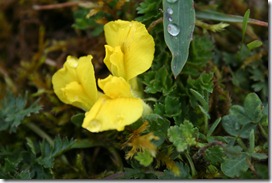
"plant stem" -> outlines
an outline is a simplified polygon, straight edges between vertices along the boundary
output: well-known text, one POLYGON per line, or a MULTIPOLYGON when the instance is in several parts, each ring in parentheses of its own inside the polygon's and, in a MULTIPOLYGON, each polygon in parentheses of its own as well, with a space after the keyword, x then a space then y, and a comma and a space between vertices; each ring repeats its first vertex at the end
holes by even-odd
MULTIPOLYGON (((50 136, 40 128, 38 126, 31 122, 27 122, 29 123, 24 123, 26 126, 39 136, 47 141, 52 147, 54 146, 54 142, 50 136)), ((69 165, 69 163, 65 155, 61 155, 61 158, 64 163, 68 165, 69 165)))
POLYGON ((187 151, 185 154, 185 155, 189 163, 191 170, 193 179, 196 175, 197 175, 197 173, 193 162, 192 159, 188 153, 187 151))
POLYGON ((33 5, 33 9, 36 10, 45 10, 58 9, 67 7, 78 6, 79 2, 64 2, 66 3, 61 3, 46 5, 33 5))
POLYGON ((47 140, 47 141, 52 147, 54 144, 54 143, 51 137, 40 128, 36 125, 34 123, 28 122, 29 123, 24 123, 26 126, 39 136, 44 139, 47 140))
POLYGON ((265 130, 261 124, 257 125, 259 126, 261 133, 266 139, 268 139, 268 135, 265 130))
POLYGON ((246 146, 240 137, 236 137, 238 138, 236 139, 238 144, 243 148, 243 150, 247 151, 247 147, 246 146))
POLYGON ((108 150, 112 153, 113 157, 113 161, 117 166, 118 170, 121 171, 123 170, 123 165, 122 160, 117 152, 114 148, 108 148, 108 150))

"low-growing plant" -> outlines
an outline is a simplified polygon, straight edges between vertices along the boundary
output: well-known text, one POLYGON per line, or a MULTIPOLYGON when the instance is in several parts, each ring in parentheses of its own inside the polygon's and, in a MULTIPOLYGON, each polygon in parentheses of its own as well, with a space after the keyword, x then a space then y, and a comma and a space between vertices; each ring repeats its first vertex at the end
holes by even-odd
MULTIPOLYGON (((13 71, 4 60, 8 60, 8 48, 0 56, 0 137, 0 178, 7 179, 268 179, 269 125, 268 114, 268 47, 266 22, 250 18, 253 11, 259 20, 258 11, 242 1, 236 5, 241 12, 233 15, 233 9, 226 9, 228 2, 181 0, 142 1, 98 0, 97 2, 77 1, 33 7, 29 12, 48 10, 39 15, 47 17, 53 9, 73 7, 69 15, 74 20, 68 32, 63 33, 66 37, 62 40, 56 40, 48 22, 39 26, 37 44, 33 56, 23 58, 18 55, 20 62, 11 64, 13 71)), ((12 26, 5 14, 1 12, 0 21, 12 26)), ((30 6, 26 1, 21 1, 20 6, 30 6)))

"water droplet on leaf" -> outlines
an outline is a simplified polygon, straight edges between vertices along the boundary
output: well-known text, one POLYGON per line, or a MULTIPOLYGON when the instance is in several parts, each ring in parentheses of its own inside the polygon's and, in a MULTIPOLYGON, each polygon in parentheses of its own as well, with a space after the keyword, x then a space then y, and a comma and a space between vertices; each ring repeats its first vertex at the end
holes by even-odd
POLYGON ((168 17, 168 19, 171 23, 173 21, 172 17, 168 17))
POLYGON ((239 130, 240 128, 240 126, 238 122, 236 122, 235 125, 235 130, 239 130))
POLYGON ((173 13, 173 9, 169 7, 167 9, 167 13, 170 15, 174 14, 173 13))
POLYGON ((177 25, 171 23, 169 24, 168 25, 167 29, 169 34, 173 36, 177 36, 180 32, 180 30, 177 25))
POLYGON ((179 0, 167 0, 167 2, 172 3, 174 3, 178 1, 179 0))

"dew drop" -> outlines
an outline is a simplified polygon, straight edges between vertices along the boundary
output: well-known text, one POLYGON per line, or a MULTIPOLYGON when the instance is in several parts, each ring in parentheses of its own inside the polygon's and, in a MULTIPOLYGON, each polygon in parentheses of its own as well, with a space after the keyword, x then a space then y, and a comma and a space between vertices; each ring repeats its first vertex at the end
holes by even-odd
POLYGON ((78 66, 78 62, 74 60, 68 60, 67 62, 70 67, 77 68, 78 66))
POLYGON ((170 23, 169 25, 168 23, 167 29, 169 34, 173 36, 177 36, 180 32, 180 30, 177 25, 170 23))
POLYGON ((173 13, 173 9, 169 7, 167 9, 167 13, 170 15, 174 14, 173 13))
POLYGON ((168 17, 168 21, 172 22, 173 21, 172 17, 168 17))
POLYGON ((167 0, 167 2, 172 3, 174 3, 178 1, 179 0, 167 0))
POLYGON ((240 126, 238 122, 236 122, 235 125, 235 130, 239 130, 240 128, 240 126))
POLYGON ((124 118, 122 115, 118 115, 116 119, 117 124, 123 124, 125 119, 124 118))
POLYGON ((101 127, 101 122, 98 120, 92 120, 89 125, 90 129, 93 131, 99 131, 101 127))

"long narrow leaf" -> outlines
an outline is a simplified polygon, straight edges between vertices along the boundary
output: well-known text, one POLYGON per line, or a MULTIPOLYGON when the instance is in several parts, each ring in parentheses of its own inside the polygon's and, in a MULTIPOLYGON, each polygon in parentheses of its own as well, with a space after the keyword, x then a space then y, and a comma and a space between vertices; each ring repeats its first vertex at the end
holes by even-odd
POLYGON ((244 39, 246 31, 249 18, 250 14, 250 9, 248 9, 245 14, 243 19, 242 34, 242 42, 244 42, 244 39))
POLYGON ((193 32, 195 25, 195 12, 193 4, 193 0, 163 0, 163 6, 164 16, 163 20, 164 28, 164 35, 165 41, 172 54, 171 68, 175 78, 179 75, 187 60, 189 52, 189 48, 192 37, 193 32))
MULTIPOLYGON (((196 18, 203 19, 218 21, 223 22, 231 22, 242 23, 244 18, 242 17, 244 16, 230 15, 213 11, 207 10, 203 11, 197 11, 196 14, 196 18)), ((261 26, 263 26, 267 27, 268 25, 268 23, 266 22, 254 19, 250 19, 249 17, 248 22, 249 24, 253 24, 261 26)))

